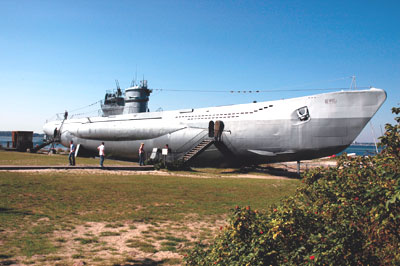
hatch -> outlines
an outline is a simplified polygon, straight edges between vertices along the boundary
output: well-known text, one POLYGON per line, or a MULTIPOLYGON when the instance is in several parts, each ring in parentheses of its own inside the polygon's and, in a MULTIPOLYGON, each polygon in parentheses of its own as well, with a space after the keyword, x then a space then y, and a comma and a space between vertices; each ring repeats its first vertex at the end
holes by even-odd
POLYGON ((213 136, 214 138, 214 123, 213 121, 209 121, 208 133, 208 137, 212 138, 213 136))

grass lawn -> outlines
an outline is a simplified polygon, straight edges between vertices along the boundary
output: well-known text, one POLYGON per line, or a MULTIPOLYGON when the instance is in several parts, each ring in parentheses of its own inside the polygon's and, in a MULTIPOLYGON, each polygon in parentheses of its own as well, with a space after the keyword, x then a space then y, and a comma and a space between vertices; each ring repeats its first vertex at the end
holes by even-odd
MULTIPOLYGON (((45 154, 40 154, 24 152, 12 152, 8 151, 0 150, 0 165, 69 165, 68 155, 60 154, 53 154, 49 155, 45 154)), ((99 159, 92 158, 88 158, 76 157, 76 165, 99 165, 99 159)), ((105 159, 105 165, 132 165, 132 162, 120 161, 105 159)))
MULTIPOLYGON (((0 265, 72 265, 78 261, 83 261, 88 265, 181 265, 182 256, 192 247, 195 242, 211 240, 224 224, 227 216, 236 205, 243 206, 249 205, 254 209, 263 209, 272 204, 277 203, 285 196, 292 195, 301 182, 297 179, 259 179, 241 178, 235 169, 215 169, 211 168, 198 170, 194 172, 165 173, 160 175, 123 172, 66 170, 58 171, 22 171, 18 172, 0 171, 0 265), (231 176, 232 172, 237 175, 233 178, 223 176, 231 176)), ((20 164, 52 164, 65 163, 66 156, 57 155, 53 156, 26 153, 0 152, 0 164, 11 164, 8 160, 23 162, 20 164)), ((87 159, 89 165, 91 160, 97 165, 97 160, 87 159)))

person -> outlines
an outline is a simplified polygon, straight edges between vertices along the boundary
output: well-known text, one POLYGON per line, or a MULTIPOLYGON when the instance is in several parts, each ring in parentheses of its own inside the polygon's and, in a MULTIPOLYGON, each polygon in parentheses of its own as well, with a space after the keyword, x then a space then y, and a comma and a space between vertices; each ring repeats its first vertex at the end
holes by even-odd
POLYGON ((221 141, 222 134, 224 129, 224 123, 221 121, 217 120, 215 123, 214 128, 214 137, 215 141, 221 141))
POLYGON ((72 140, 70 142, 70 147, 69 160, 70 166, 74 166, 75 164, 75 146, 72 140))
POLYGON ((68 111, 66 110, 64 114, 64 119, 65 121, 68 117, 68 111))
POLYGON ((140 166, 144 165, 144 160, 145 154, 144 147, 144 143, 141 143, 139 150, 139 162, 140 166))
POLYGON ((56 138, 58 133, 57 128, 57 126, 54 130, 53 138, 55 139, 56 138))
POLYGON ((105 149, 104 142, 102 142, 100 146, 97 147, 98 151, 99 149, 100 162, 100 166, 101 168, 105 167, 103 166, 105 155, 105 149))

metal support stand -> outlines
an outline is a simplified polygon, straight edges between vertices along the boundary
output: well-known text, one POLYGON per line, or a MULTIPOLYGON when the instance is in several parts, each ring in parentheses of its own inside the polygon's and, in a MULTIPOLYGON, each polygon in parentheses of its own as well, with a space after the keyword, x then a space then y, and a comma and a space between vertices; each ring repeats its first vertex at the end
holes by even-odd
POLYGON ((300 176, 300 161, 297 161, 297 172, 300 176))

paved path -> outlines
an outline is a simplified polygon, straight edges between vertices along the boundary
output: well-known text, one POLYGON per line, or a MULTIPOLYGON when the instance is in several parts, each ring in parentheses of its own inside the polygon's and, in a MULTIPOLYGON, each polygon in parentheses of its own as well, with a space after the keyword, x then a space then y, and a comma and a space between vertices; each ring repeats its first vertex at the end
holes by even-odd
POLYGON ((139 166, 135 165, 131 166, 106 166, 102 168, 100 166, 88 165, 78 165, 74 166, 64 165, 66 166, 60 165, 6 165, 0 165, 0 170, 35 170, 52 169, 56 170, 75 169, 94 169, 115 170, 120 170, 141 171, 147 171, 154 170, 154 167, 152 165, 144 166, 139 166))

